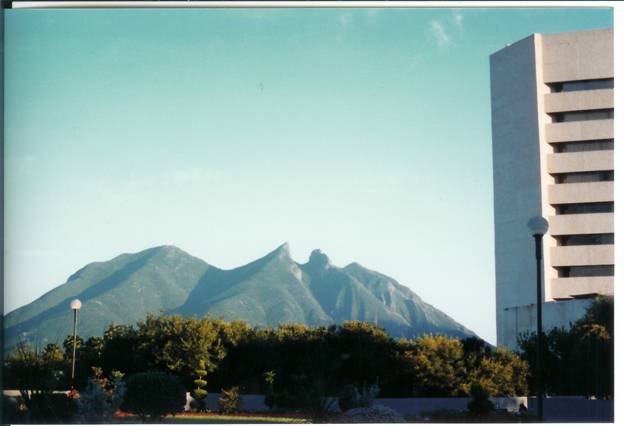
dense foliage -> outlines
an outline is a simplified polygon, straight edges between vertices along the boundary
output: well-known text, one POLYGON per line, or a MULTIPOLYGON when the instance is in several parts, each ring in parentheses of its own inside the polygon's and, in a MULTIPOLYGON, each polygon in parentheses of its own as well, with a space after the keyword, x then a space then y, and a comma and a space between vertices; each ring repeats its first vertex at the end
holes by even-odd
POLYGON ((123 380, 124 374, 118 371, 112 371, 113 380, 110 380, 104 376, 102 369, 98 367, 93 367, 93 377, 90 378, 86 387, 80 394, 78 401, 78 413, 82 422, 97 422, 110 419, 115 414, 122 404, 126 388, 125 382, 123 380))
MULTIPOLYGON (((124 408, 140 415, 156 418, 183 410, 187 391, 200 398, 208 391, 217 392, 225 388, 220 402, 224 410, 236 410, 242 393, 264 393, 270 407, 303 409, 318 419, 329 409, 327 396, 340 396, 344 407, 369 406, 379 390, 379 397, 440 397, 473 395, 472 412, 476 417, 486 415, 491 408, 487 396, 526 395, 535 385, 536 337, 530 334, 520 339, 521 356, 502 348, 494 348, 476 337, 461 340, 435 335, 411 339, 392 339, 383 329, 368 323, 348 321, 339 326, 309 327, 293 324, 273 328, 252 328, 244 322, 151 315, 134 326, 111 325, 101 337, 77 338, 76 386, 84 397, 78 405, 70 398, 52 391, 69 389, 73 338, 68 336, 63 345, 49 344, 40 350, 27 343, 20 343, 4 362, 5 388, 20 389, 22 398, 18 405, 4 400, 6 410, 16 416, 27 415, 26 420, 66 421, 79 409, 83 418, 111 416, 119 406, 124 389, 124 408)), ((550 394, 613 398, 613 298, 594 299, 585 316, 566 329, 557 328, 546 333, 544 348, 545 391, 550 394)))
POLYGON ((338 404, 341 411, 347 411, 354 408, 364 408, 371 407, 379 394, 379 388, 377 384, 375 384, 369 387, 365 385, 360 387, 353 385, 349 385, 341 391, 338 397, 338 404))
MULTIPOLYGON (((543 361, 544 389, 547 394, 564 395, 583 395, 601 398, 612 398, 614 386, 614 312, 613 297, 600 297, 595 299, 583 317, 571 325, 568 329, 556 328, 545 332, 543 342, 543 361)), ((529 385, 533 393, 536 387, 537 370, 535 364, 537 345, 537 339, 535 334, 520 337, 519 345, 522 350, 522 358, 530 364, 529 385)))
MULTIPOLYGON (((176 316, 149 316, 135 326, 110 325, 102 337, 92 337, 85 342, 77 338, 77 387, 81 390, 86 388, 91 367, 99 366, 106 377, 112 378, 112 372, 117 369, 128 376, 147 371, 167 372, 181 379, 186 390, 201 397, 203 389, 214 392, 240 385, 240 393, 264 393, 271 406, 278 407, 301 408, 314 406, 320 409, 324 405, 323 396, 340 394, 350 387, 379 386, 381 397, 436 396, 468 396, 472 383, 478 383, 493 396, 526 394, 527 364, 516 355, 503 349, 494 349, 478 338, 460 340, 439 336, 426 336, 415 339, 392 339, 383 329, 368 323, 348 321, 339 326, 308 327, 294 324, 271 328, 252 328, 244 322, 228 322, 207 317, 201 319, 176 316)), ((45 366, 55 366, 66 372, 71 364, 71 354, 51 345, 46 351, 45 366)), ((13 373, 24 367, 14 356, 6 361, 7 377, 18 377, 23 381, 31 380, 27 373, 13 373)), ((72 341, 70 336, 64 346, 70 349, 72 341)), ((66 379, 68 372, 59 376, 66 379)))
POLYGON ((486 416, 495 409, 494 404, 489 400, 489 396, 490 396, 483 386, 475 383, 471 386, 470 393, 472 398, 469 402, 467 406, 469 412, 472 417, 482 417, 486 416))
POLYGON ((229 389, 222 389, 220 396, 218 400, 218 404, 221 410, 226 413, 233 413, 239 411, 241 408, 242 402, 239 390, 239 387, 235 386, 229 389))
POLYGON ((129 377, 126 382, 127 388, 124 397, 122 408, 127 411, 137 414, 142 418, 149 416, 151 420, 157 420, 168 414, 174 414, 183 412, 186 401, 186 391, 179 379, 175 376, 167 373, 159 372, 146 372, 135 374, 129 377))

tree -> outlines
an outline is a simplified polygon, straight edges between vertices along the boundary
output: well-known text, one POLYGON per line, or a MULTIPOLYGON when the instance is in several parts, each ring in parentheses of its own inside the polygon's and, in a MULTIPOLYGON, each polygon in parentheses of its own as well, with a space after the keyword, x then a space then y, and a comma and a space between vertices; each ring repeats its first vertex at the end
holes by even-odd
POLYGON ((137 332, 132 326, 111 324, 104 333, 103 338, 100 361, 96 365, 100 365, 106 374, 110 374, 114 370, 122 371, 127 375, 131 375, 135 373, 145 371, 150 368, 153 368, 153 354, 149 353, 141 347, 137 332))
MULTIPOLYGON (((614 347, 613 341, 614 319, 613 297, 600 296, 594 299, 584 316, 567 328, 554 328, 544 334, 543 360, 544 384, 547 393, 562 395, 583 395, 609 399, 613 397, 614 377, 614 347)), ((537 344, 536 334, 525 334, 518 339, 522 358, 529 363, 529 387, 533 393, 536 388, 535 380, 537 376, 535 363, 537 344)))
POLYGON ((149 314, 145 321, 139 322, 137 331, 139 344, 139 348, 142 352, 151 354, 154 367, 162 371, 168 371, 180 377, 185 381, 188 388, 192 388, 196 370, 201 360, 204 364, 204 369, 208 372, 214 371, 219 363, 226 355, 220 335, 222 331, 222 326, 219 321, 208 318, 198 319, 194 317, 186 318, 179 316, 165 316, 157 317, 149 314))
POLYGON ((461 385, 465 382, 466 372, 463 357, 463 348, 460 341, 442 336, 425 336, 415 341, 415 350, 410 350, 406 354, 412 364, 414 371, 414 396, 429 397, 460 396, 466 395, 465 388, 461 385))
POLYGON ((472 400, 468 403, 467 407, 471 416, 476 417, 482 417, 487 416, 490 412, 494 410, 495 406, 489 399, 489 394, 485 388, 479 384, 473 383, 470 388, 470 393, 472 400))
POLYGON ((74 401, 62 394, 54 394, 53 390, 65 389, 65 376, 63 372, 63 359, 60 348, 54 344, 48 344, 42 352, 37 351, 29 342, 19 342, 5 361, 4 365, 5 371, 4 376, 7 381, 4 386, 10 386, 18 389, 28 413, 28 420, 34 422, 69 422, 76 409, 74 401))
POLYGON ((193 382, 197 387, 192 391, 192 395, 194 399, 198 401, 200 404, 199 408, 201 411, 205 410, 205 404, 203 400, 209 393, 204 389, 207 384, 207 381, 203 379, 207 374, 205 363, 202 358, 199 362, 198 368, 195 371, 197 375, 197 379, 193 382))

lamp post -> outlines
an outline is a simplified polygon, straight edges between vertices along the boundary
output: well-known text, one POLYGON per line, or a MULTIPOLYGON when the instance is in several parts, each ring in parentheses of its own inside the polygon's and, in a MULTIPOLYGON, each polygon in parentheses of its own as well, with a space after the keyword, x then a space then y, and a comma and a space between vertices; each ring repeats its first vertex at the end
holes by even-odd
POLYGON ((543 236, 547 231, 549 226, 547 220, 541 216, 535 216, 528 221, 527 225, 535 241, 535 251, 537 279, 536 291, 537 305, 537 342, 536 359, 537 381, 537 415, 540 421, 543 421, 543 380, 542 357, 543 343, 542 320, 542 267, 543 259, 542 246, 543 236))
POLYGON ((71 301, 70 306, 73 312, 73 354, 72 361, 71 380, 71 384, 72 390, 74 387, 75 368, 76 348, 76 339, 77 319, 77 315, 78 311, 81 307, 81 302, 78 298, 71 301))

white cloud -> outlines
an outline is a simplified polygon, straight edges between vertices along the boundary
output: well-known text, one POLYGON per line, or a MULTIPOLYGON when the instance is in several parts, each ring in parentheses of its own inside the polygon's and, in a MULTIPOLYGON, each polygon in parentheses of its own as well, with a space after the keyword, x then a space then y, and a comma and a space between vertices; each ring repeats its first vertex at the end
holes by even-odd
POLYGON ((457 28, 461 30, 463 30, 463 21, 464 17, 457 8, 452 10, 452 15, 453 21, 457 28))
POLYGON ((430 21, 430 27, 432 34, 436 41, 437 45, 441 47, 448 46, 453 44, 452 40, 445 27, 441 22, 437 20, 430 21))

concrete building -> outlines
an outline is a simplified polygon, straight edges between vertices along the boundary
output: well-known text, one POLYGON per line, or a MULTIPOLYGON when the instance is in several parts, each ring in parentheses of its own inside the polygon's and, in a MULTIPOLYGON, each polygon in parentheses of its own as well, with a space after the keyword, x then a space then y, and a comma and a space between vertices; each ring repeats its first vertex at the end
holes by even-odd
POLYGON ((527 219, 540 214, 549 220, 550 228, 543 241, 544 264, 543 313, 544 329, 566 325, 582 316, 592 297, 601 294, 612 295, 614 290, 614 157, 614 97, 613 30, 607 29, 559 34, 534 34, 502 49, 490 56, 495 224, 497 343, 515 349, 518 333, 536 330, 536 281, 534 241, 527 228, 527 219))

